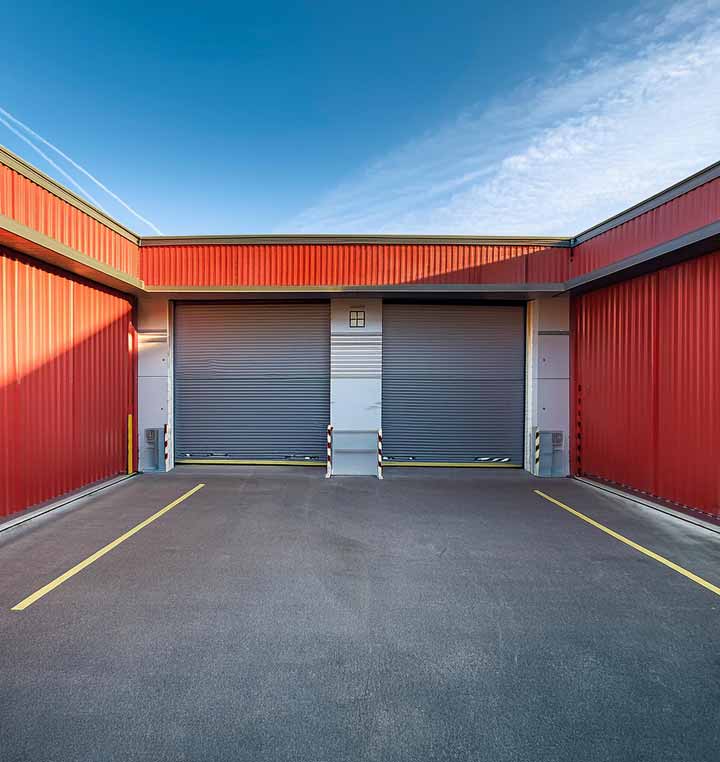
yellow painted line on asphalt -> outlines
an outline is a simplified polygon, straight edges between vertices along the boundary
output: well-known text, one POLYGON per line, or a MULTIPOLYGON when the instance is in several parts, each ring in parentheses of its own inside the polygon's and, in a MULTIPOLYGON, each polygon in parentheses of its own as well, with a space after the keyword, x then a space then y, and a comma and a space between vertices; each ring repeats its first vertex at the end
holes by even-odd
POLYGON ((324 460, 320 461, 282 460, 240 459, 182 458, 175 458, 175 464, 182 465, 186 464, 201 465, 256 465, 261 466, 265 465, 270 466, 319 466, 324 467, 328 464, 324 460))
POLYGON ((12 607, 11 611, 22 611, 103 556, 122 543, 204 487, 205 483, 200 483, 190 490, 116 539, 102 548, 20 602, 12 607))
POLYGON ((409 461, 383 461, 383 467, 405 467, 454 468, 509 468, 518 469, 523 467, 517 464, 497 462, 439 462, 409 461))
POLYGON ((713 584, 662 556, 629 539, 589 517, 539 490, 534 490, 535 493, 616 539, 691 580, 701 586, 720 596, 720 587, 713 584))

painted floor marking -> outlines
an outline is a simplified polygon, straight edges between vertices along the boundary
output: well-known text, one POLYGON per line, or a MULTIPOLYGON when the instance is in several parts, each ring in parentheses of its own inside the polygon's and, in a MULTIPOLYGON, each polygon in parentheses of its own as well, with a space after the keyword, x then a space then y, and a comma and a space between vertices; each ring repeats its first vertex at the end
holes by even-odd
POLYGON ((720 587, 713 584, 678 565, 666 558, 629 539, 578 511, 548 495, 539 490, 533 490, 536 494, 558 506, 627 545, 684 576, 701 586, 720 596, 720 587))
POLYGON ((12 607, 11 611, 22 611, 103 556, 122 543, 204 487, 205 483, 200 483, 190 490, 173 501, 157 512, 135 526, 125 533, 102 548, 20 602, 12 607))

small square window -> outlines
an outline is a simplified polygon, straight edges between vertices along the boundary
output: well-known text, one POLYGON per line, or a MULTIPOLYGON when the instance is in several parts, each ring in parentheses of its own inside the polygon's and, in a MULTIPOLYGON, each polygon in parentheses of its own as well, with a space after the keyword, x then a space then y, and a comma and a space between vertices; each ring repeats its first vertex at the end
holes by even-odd
POLYGON ((354 328, 365 328, 365 310, 350 310, 349 315, 349 327, 354 328))

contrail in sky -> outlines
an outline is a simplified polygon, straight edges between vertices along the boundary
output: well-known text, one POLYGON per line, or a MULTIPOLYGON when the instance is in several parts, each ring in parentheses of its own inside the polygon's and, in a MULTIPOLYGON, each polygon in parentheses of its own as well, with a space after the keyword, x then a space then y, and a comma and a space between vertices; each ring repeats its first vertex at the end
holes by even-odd
MULTIPOLYGON (((6 110, 0 106, 1 114, 59 155, 122 206, 136 218, 145 224, 158 234, 162 235, 161 231, 150 221, 141 215, 88 171, 56 146, 33 130, 27 125, 15 117, 6 110)), ((96 205, 102 209, 99 203, 84 189, 42 151, 27 138, 14 128, 4 119, 0 118, 0 122, 27 143, 78 188, 96 205)))
POLYGON ((95 205, 103 211, 105 211, 100 204, 85 188, 75 181, 73 177, 64 170, 52 159, 44 152, 39 148, 28 138, 15 128, 6 120, 0 117, 0 123, 7 127, 13 133, 27 144, 59 172, 95 205))

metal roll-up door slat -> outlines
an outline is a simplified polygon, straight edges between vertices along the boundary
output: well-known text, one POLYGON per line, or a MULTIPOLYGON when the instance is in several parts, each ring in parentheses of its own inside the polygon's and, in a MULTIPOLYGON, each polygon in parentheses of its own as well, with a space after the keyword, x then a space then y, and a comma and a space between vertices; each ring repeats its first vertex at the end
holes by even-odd
POLYGON ((175 310, 175 460, 325 461, 326 429, 329 419, 330 331, 329 303, 179 303, 175 310))
POLYGON ((384 456, 388 462, 424 462, 522 465, 523 455, 525 366, 525 348, 524 307, 516 305, 386 304, 383 308, 383 408, 382 415, 384 456))

